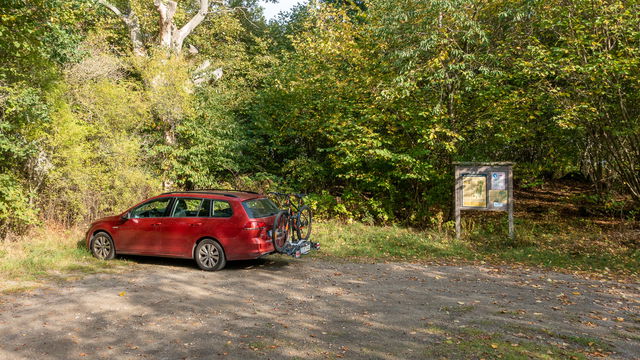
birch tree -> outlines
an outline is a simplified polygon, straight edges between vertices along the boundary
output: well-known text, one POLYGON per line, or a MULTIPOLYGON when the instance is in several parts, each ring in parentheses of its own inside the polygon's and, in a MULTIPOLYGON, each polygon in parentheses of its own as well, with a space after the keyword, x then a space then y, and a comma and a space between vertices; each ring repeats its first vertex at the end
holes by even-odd
MULTIPOLYGON (((176 145, 176 125, 189 112, 190 98, 195 86, 201 85, 212 78, 219 79, 222 75, 221 67, 210 72, 211 62, 206 59, 196 66, 182 56, 186 38, 210 15, 230 11, 221 1, 196 0, 197 8, 184 10, 191 17, 183 24, 178 24, 176 17, 178 9, 178 2, 171 0, 152 0, 158 20, 156 34, 145 34, 139 16, 130 4, 126 10, 106 0, 96 0, 122 21, 128 31, 133 57, 132 62, 140 71, 153 111, 161 126, 165 143, 169 150, 176 145)), ((169 175, 172 166, 170 157, 171 151, 167 151, 161 167, 164 174, 163 186, 166 190, 172 187, 169 175)), ((189 55, 194 55, 199 52, 192 44, 188 49, 189 55)))

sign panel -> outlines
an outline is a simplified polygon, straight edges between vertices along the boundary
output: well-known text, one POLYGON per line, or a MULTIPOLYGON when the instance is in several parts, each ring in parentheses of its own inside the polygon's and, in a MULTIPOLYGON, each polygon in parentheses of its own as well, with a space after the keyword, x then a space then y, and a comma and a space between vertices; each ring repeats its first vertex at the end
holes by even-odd
POLYGON ((468 207, 481 207, 483 208, 487 206, 486 181, 486 175, 464 175, 462 180, 463 194, 463 206, 468 207))
POLYGON ((503 208, 507 206, 508 196, 508 194, 507 190, 489 190, 489 201, 495 209, 496 208, 503 208))
POLYGON ((491 189, 494 190, 506 190, 506 173, 504 172, 492 172, 491 175, 491 189))

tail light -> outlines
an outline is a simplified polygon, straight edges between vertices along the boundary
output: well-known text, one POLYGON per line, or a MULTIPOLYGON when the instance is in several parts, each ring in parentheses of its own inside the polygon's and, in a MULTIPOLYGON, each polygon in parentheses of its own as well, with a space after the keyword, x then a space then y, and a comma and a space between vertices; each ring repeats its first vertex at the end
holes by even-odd
POLYGON ((267 226, 265 222, 257 221, 249 221, 243 226, 243 230, 261 230, 266 228, 267 226))

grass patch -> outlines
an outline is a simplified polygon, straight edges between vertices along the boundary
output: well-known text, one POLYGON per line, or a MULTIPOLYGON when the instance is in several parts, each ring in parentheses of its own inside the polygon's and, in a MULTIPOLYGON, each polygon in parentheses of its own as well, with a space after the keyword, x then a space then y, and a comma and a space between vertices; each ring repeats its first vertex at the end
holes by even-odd
MULTIPOLYGON (((569 334, 565 334, 543 327, 531 326, 523 324, 506 322, 499 322, 484 319, 473 321, 476 325, 481 326, 485 329, 490 328, 510 334, 528 334, 530 338, 536 337, 541 340, 541 336, 552 340, 559 343, 564 342, 569 344, 580 352, 588 354, 605 353, 613 351, 613 346, 600 339, 590 336, 569 334)), ((499 312, 503 314, 519 314, 519 312, 499 312)))
POLYGON ((475 306, 471 305, 456 305, 454 306, 444 306, 439 309, 440 311, 448 313, 457 314, 461 314, 471 312, 475 310, 475 306))
POLYGON ((422 231, 396 226, 372 226, 356 222, 348 224, 336 221, 314 223, 313 234, 313 240, 321 243, 322 248, 320 253, 336 257, 351 258, 360 258, 380 260, 412 260, 435 259, 463 259, 472 260, 478 258, 477 254, 470 248, 466 242, 457 240, 453 237, 429 231, 422 231))
POLYGON ((521 340, 515 341, 507 341, 502 335, 489 333, 483 331, 475 328, 464 328, 454 332, 442 330, 443 335, 438 343, 429 347, 424 353, 425 358, 488 358, 517 359, 587 359, 582 353, 569 349, 562 348, 554 345, 521 340))
POLYGON ((35 288, 40 281, 65 279, 73 275, 79 275, 114 270, 129 263, 121 260, 102 261, 94 258, 86 247, 84 241, 84 232, 80 229, 64 229, 51 226, 46 226, 42 228, 35 228, 26 236, 16 241, 0 243, 0 277, 3 281, 0 290, 4 292, 12 292, 35 288))
POLYGON ((372 226, 359 223, 344 223, 336 221, 319 222, 314 224, 313 239, 321 243, 322 248, 318 256, 379 261, 415 261, 456 260, 468 261, 479 260, 496 263, 515 263, 561 269, 597 272, 610 272, 637 275, 640 269, 640 250, 600 231, 597 227, 582 220, 560 224, 538 222, 528 219, 520 219, 517 224, 517 237, 513 241, 506 236, 506 221, 500 217, 489 218, 482 225, 472 219, 465 223, 465 235, 459 240, 455 239, 451 230, 418 230, 396 226, 372 226))

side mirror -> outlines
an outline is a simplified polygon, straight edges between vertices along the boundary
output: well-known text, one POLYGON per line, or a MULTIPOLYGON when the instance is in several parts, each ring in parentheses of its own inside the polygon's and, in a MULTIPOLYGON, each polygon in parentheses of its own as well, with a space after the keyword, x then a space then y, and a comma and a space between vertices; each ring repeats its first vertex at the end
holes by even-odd
POLYGON ((130 212, 127 212, 121 216, 121 220, 125 221, 129 219, 130 219, 130 212))

